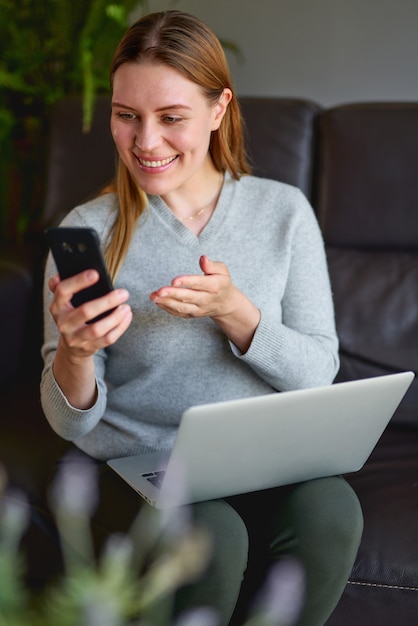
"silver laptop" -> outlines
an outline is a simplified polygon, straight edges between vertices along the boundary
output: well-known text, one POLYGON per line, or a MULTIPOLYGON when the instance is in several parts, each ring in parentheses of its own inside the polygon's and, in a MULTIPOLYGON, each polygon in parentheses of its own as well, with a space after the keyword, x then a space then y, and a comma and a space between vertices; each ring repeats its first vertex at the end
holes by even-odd
POLYGON ((193 406, 183 414, 171 455, 155 453, 109 460, 108 464, 149 503, 158 509, 280 486, 321 477, 355 472, 364 465, 414 378, 413 372, 396 374, 335 384, 323 387, 278 393, 236 400, 193 406))

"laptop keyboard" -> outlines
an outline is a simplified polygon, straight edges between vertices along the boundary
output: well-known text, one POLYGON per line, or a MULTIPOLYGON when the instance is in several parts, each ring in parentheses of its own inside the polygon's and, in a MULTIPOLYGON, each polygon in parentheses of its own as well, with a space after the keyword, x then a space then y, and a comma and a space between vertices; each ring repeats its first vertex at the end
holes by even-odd
POLYGON ((149 472, 142 474, 142 476, 157 488, 161 488, 165 472, 164 470, 159 470, 161 471, 149 472))

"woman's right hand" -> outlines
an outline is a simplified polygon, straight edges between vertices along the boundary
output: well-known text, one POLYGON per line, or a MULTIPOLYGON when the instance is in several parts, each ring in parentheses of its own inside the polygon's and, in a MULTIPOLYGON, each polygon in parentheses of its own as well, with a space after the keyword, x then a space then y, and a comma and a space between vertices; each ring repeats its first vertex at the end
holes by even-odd
POLYGON ((70 304, 74 294, 95 283, 99 277, 95 270, 88 270, 62 281, 57 274, 49 280, 48 286, 53 294, 50 311, 60 333, 60 337, 53 365, 54 375, 58 384, 69 402, 73 406, 84 410, 92 406, 96 398, 96 387, 93 355, 99 350, 115 343, 131 324, 132 312, 128 303, 129 293, 123 289, 117 289, 101 297, 76 307, 70 304), (109 309, 114 309, 110 314, 93 323, 86 323, 109 309))
POLYGON ((126 303, 129 297, 129 293, 123 289, 114 290, 103 296, 85 303, 75 308, 71 303, 74 294, 98 281, 99 275, 95 270, 89 270, 62 281, 57 274, 49 280, 48 286, 54 295, 50 308, 51 315, 54 319, 61 336, 68 350, 76 357, 91 356, 101 348, 111 345, 123 334, 130 324, 132 317, 130 306, 126 303), (111 309, 115 309, 112 313, 91 325, 86 322, 111 309))

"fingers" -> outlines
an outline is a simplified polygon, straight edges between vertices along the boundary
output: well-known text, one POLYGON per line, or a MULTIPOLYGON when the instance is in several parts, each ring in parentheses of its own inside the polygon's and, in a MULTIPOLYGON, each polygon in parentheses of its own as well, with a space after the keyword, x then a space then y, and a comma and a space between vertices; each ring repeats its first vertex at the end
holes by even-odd
POLYGON ((99 349, 111 345, 116 342, 129 326, 132 320, 132 311, 130 306, 126 303, 115 308, 110 315, 103 318, 92 324, 77 327, 76 332, 72 335, 73 347, 78 348, 82 347, 83 352, 88 353, 94 353, 99 349))
MULTIPOLYGON (((50 279, 48 285, 54 296, 50 309, 55 319, 60 313, 73 310, 72 300, 75 294, 95 284, 99 279, 99 275, 97 271, 93 270, 87 270, 67 279, 61 281, 57 274, 50 279)), ((74 318, 86 322, 107 311, 118 306, 123 302, 127 301, 129 295, 126 290, 114 290, 103 296, 85 303, 77 308, 77 314, 74 318)))
POLYGON ((126 290, 120 289, 112 291, 101 297, 82 304, 80 306, 74 307, 68 299, 68 295, 72 298, 73 293, 62 295, 60 292, 60 287, 57 287, 55 292, 56 296, 52 302, 50 307, 50 311, 61 333, 70 330, 74 327, 82 326, 89 323, 93 320, 105 313, 115 310, 128 300, 129 294, 126 290))
POLYGON ((177 276, 172 282, 170 286, 163 287, 151 294, 150 299, 161 308, 175 316, 186 317, 194 317, 213 316, 219 312, 223 299, 227 298, 231 285, 230 275, 224 263, 212 261, 207 256, 201 256, 199 263, 204 274, 177 276))
POLYGON ((202 255, 199 260, 199 264, 201 268, 205 275, 217 274, 230 276, 228 270, 223 262, 213 261, 206 256, 202 255))
POLYGON ((49 279, 48 283, 48 287, 50 290, 50 291, 54 293, 56 288, 60 281, 60 278, 58 274, 55 275, 49 279))
MULTIPOLYGON (((197 316, 197 307, 190 295, 188 289, 167 287, 166 288, 162 288, 150 294, 150 300, 163 310, 177 317, 188 317, 197 316)), ((195 293, 192 298, 196 298, 195 293)))
POLYGON ((230 277, 229 272, 226 266, 223 262, 209 260, 211 259, 204 255, 200 257, 199 262, 200 267, 204 273, 203 277, 201 274, 191 275, 185 275, 174 278, 171 284, 172 287, 184 287, 186 288, 207 291, 216 290, 219 283, 214 280, 210 282, 204 279, 207 277, 219 278, 222 284, 226 279, 229 283, 230 277))
POLYGON ((50 306, 50 311, 55 321, 64 343, 71 351, 73 355, 82 356, 88 356, 93 354, 99 349, 112 344, 125 332, 132 320, 132 311, 127 302, 130 294, 124 289, 116 289, 101 297, 75 307, 71 303, 74 294, 98 281, 98 273, 93 270, 88 270, 68 279, 61 281, 58 276, 51 277, 48 284, 54 296, 50 306), (90 325, 89 322, 109 310, 113 311, 108 315, 90 325))
POLYGON ((128 328, 132 320, 132 312, 131 307, 127 304, 122 304, 115 309, 110 315, 92 324, 78 323, 78 309, 77 309, 63 317, 63 323, 59 325, 61 340, 74 357, 81 358, 92 356, 100 349, 108 347, 116 342, 128 328))
POLYGON ((73 296, 78 292, 96 283, 99 279, 99 275, 97 271, 93 270, 89 270, 64 280, 60 280, 59 275, 55 275, 49 280, 48 285, 49 289, 54 293, 55 299, 61 303, 70 302, 73 296))

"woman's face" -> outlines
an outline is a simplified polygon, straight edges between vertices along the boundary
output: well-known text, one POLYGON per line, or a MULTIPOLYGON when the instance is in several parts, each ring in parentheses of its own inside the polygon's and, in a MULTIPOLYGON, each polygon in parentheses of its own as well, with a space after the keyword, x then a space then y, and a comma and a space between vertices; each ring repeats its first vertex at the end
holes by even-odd
POLYGON ((133 64, 125 63, 118 68, 114 75, 112 105, 111 130, 120 157, 139 186, 149 194, 164 195, 174 191, 191 189, 205 180, 208 171, 213 170, 213 165, 208 151, 211 133, 218 128, 231 96, 227 88, 216 106, 209 103, 197 85, 175 70, 165 65, 152 63, 133 64))

